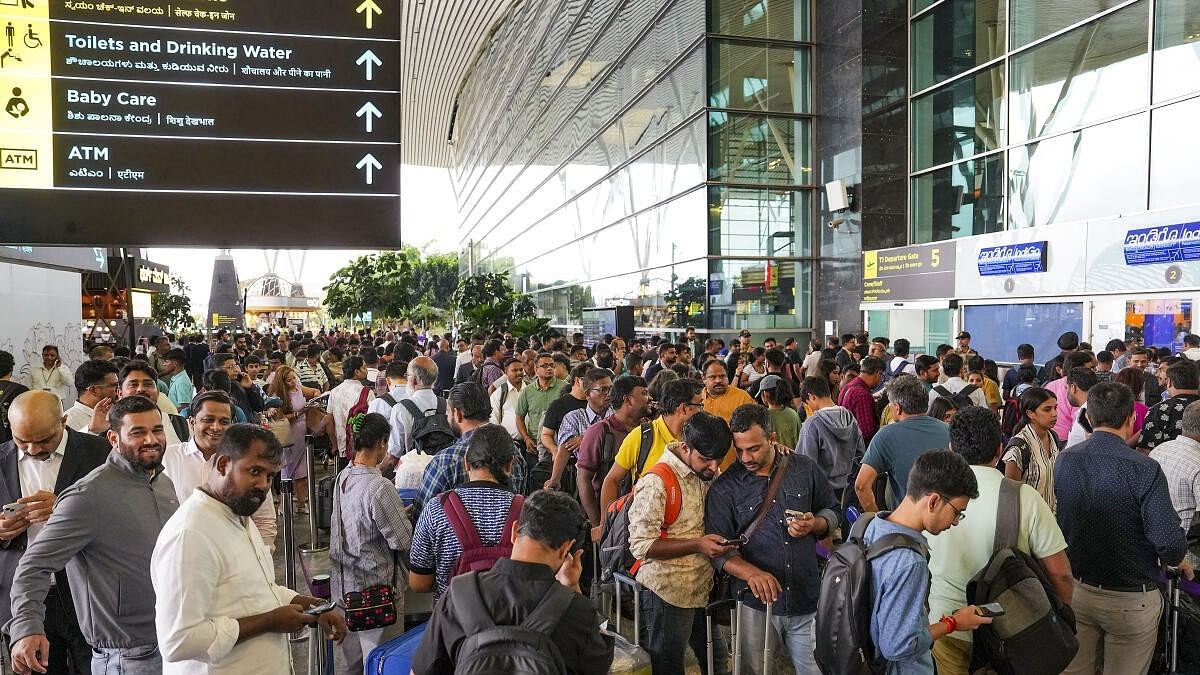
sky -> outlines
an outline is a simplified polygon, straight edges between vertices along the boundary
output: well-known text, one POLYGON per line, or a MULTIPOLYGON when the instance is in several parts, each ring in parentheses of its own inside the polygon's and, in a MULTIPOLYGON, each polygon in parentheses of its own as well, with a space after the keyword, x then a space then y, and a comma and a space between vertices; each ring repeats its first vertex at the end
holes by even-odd
MULTIPOLYGON (((458 250, 457 217, 454 197, 446 169, 418 167, 404 167, 401 209, 403 241, 429 252, 452 252, 458 250)), ((286 280, 299 280, 308 296, 320 298, 322 289, 334 273, 355 257, 375 252, 370 250, 285 250, 279 251, 274 271, 286 280)), ((147 248, 144 253, 150 261, 170 266, 172 274, 178 274, 189 286, 193 312, 202 316, 206 315, 213 261, 220 251, 215 248, 147 248)), ((234 249, 232 253, 240 281, 244 282, 269 272, 269 259, 276 259, 275 252, 258 249, 234 249)))

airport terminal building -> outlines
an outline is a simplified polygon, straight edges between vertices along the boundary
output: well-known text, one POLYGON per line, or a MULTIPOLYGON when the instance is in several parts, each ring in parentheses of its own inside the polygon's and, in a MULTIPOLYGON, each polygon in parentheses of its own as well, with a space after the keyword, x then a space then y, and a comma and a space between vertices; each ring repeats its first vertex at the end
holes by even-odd
POLYGON ((996 340, 979 346, 993 356, 1010 355, 1004 326, 1038 326, 1048 350, 1059 331, 1073 328, 1096 343, 1137 331, 1153 343, 1192 330, 1191 307, 1200 297, 1200 201, 1192 189, 1200 146, 1189 126, 1200 110, 1200 6, 1186 0, 1126 1, 945 0, 805 2, 801 0, 545 0, 517 3, 500 15, 457 90, 448 135, 450 169, 459 204, 464 265, 469 271, 507 271, 555 325, 579 325, 584 307, 633 305, 638 330, 668 332, 688 324, 717 335, 745 329, 803 338, 866 326, 873 335, 903 334, 930 350, 962 328, 996 340))

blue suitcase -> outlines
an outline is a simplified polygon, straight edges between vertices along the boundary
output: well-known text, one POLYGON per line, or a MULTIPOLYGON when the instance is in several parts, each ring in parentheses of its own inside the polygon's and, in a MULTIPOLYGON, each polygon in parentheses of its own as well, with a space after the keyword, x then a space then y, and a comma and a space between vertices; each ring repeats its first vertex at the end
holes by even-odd
POLYGON ((410 675, 412 660, 424 634, 428 623, 421 623, 403 634, 379 646, 369 654, 365 667, 365 675, 410 675))

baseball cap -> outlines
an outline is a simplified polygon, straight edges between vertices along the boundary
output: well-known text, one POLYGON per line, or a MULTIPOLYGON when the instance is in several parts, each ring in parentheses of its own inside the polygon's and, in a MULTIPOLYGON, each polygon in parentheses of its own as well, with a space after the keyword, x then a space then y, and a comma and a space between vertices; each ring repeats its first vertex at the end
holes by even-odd
POLYGON ((759 386, 759 392, 767 390, 774 390, 782 380, 780 376, 772 374, 764 376, 760 381, 759 386))
POLYGON ((971 334, 966 331, 962 331, 958 333, 955 339, 971 339, 971 334))

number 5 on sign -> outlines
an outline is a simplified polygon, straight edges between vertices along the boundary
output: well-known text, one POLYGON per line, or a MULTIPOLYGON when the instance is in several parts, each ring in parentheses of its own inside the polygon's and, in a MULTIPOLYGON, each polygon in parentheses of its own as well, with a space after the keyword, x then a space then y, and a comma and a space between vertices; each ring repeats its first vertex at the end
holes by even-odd
POLYGON ((931 267, 937 268, 940 264, 940 248, 932 248, 931 251, 931 267))

